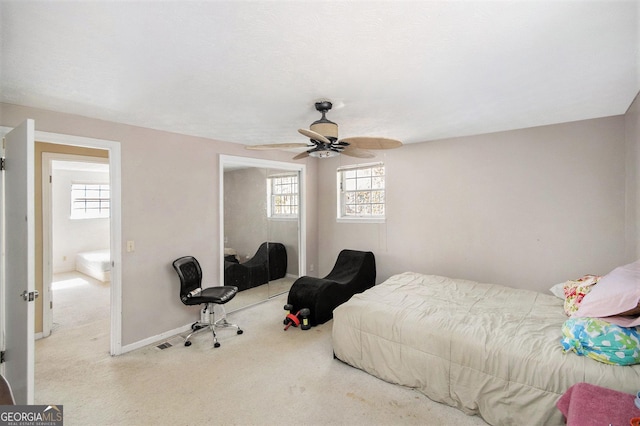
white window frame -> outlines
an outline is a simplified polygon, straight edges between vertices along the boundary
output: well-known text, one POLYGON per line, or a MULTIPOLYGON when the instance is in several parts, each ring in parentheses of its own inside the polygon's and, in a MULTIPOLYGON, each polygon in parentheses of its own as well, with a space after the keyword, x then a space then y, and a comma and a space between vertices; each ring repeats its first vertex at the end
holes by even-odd
POLYGON ((267 177, 267 214, 269 219, 297 220, 299 216, 300 206, 300 199, 299 195, 300 187, 300 180, 297 172, 291 173, 283 173, 271 175, 267 177), (277 181, 283 178, 295 178, 295 183, 293 183, 295 191, 293 191, 287 194, 295 199, 295 203, 290 203, 290 207, 295 207, 295 212, 288 214, 275 213, 274 210, 276 206, 273 200, 281 194, 274 192, 274 185, 278 185, 277 181))
POLYGON ((355 222, 378 223, 384 223, 386 220, 386 169, 383 162, 375 162, 377 163, 360 164, 349 166, 345 166, 337 168, 337 222, 355 222), (348 192, 357 192, 358 180, 360 179, 364 180, 368 177, 354 178, 348 178, 346 173, 361 170, 377 168, 382 167, 384 171, 382 178, 382 186, 377 188, 360 189, 361 191, 374 190, 383 192, 383 199, 382 203, 378 203, 370 202, 365 204, 383 204, 384 210, 384 214, 380 215, 358 214, 348 214, 346 210, 347 201, 346 199, 348 192), (347 190, 347 179, 353 179, 356 183, 356 189, 351 190, 347 190))
MULTIPOLYGON (((109 183, 91 182, 72 182, 70 190, 71 199, 70 212, 70 219, 73 220, 96 219, 106 219, 110 218, 111 202, 110 196, 111 190, 109 183), (75 190, 74 188, 79 186, 97 186, 99 193, 106 189, 109 193, 109 197, 101 197, 99 196, 95 198, 85 197, 79 197, 75 195, 75 190), (92 214, 87 211, 85 207, 85 210, 73 208, 78 200, 85 203, 92 202, 97 202, 99 206, 97 213, 92 214), (107 200, 108 208, 101 208, 102 204, 107 200)), ((91 209, 88 211, 92 211, 95 209, 91 209)))

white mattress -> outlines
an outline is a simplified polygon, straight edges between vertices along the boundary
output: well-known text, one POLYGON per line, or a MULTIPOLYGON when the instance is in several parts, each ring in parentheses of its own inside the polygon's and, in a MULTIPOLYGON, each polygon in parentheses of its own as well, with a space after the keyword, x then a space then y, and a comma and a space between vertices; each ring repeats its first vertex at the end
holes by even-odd
POLYGON ((640 365, 625 367, 605 364, 561 350, 561 326, 566 319, 561 300, 551 295, 494 285, 407 272, 392 277, 385 282, 355 296, 334 310, 333 335, 334 352, 337 358, 384 380, 417 389, 433 400, 459 408, 469 414, 479 414, 491 425, 559 425, 564 423, 562 416, 555 406, 556 401, 572 384, 586 382, 633 394, 640 389, 640 365))
POLYGON ((76 270, 90 276, 103 282, 110 281, 110 270, 111 266, 110 251, 109 249, 105 249, 99 250, 78 253, 76 256, 76 270))

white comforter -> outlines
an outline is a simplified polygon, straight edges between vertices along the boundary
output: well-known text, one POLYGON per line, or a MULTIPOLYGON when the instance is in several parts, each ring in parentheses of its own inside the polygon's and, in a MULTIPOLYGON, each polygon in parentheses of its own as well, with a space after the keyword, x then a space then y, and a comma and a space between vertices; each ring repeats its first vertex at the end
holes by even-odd
POLYGON ((543 425, 564 424, 562 415, 555 406, 556 401, 572 385, 579 382, 587 382, 629 393, 640 391, 640 365, 624 367, 604 364, 572 353, 563 354, 560 346, 561 326, 566 319, 561 300, 551 295, 501 286, 407 272, 393 277, 361 294, 357 294, 334 311, 333 334, 334 353, 340 360, 387 381, 418 389, 431 399, 456 407, 470 414, 480 414, 488 423, 496 425, 543 425))

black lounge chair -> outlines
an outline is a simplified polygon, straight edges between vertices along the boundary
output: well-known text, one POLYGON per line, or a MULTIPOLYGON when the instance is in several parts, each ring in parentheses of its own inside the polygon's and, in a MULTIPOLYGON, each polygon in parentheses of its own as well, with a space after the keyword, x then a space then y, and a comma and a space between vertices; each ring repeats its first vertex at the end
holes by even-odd
POLYGON ((224 263, 224 286, 237 286, 239 291, 259 286, 273 280, 281 278, 286 275, 287 267, 287 255, 285 246, 281 243, 269 242, 264 242, 260 246, 254 256, 245 263, 238 263, 226 260, 224 263))
POLYGON ((305 276, 298 278, 291 287, 288 297, 288 304, 292 305, 292 312, 295 313, 304 308, 309 308, 311 313, 309 319, 312 326, 324 323, 333 318, 333 311, 336 307, 350 299, 354 295, 374 286, 376 275, 375 257, 373 253, 346 249, 341 251, 331 272, 325 278, 317 278, 305 276))

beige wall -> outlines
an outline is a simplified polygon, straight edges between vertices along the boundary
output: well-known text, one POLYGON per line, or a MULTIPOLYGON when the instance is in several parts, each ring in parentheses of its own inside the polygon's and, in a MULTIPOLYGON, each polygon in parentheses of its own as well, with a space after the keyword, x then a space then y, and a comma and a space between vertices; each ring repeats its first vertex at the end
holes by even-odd
MULTIPOLYGON (((388 214, 386 224, 354 224, 336 223, 335 169, 340 165, 364 162, 344 156, 319 161, 307 160, 307 266, 309 275, 323 276, 330 271, 340 248, 371 250, 376 254, 379 282, 396 273, 408 270, 459 277, 545 291, 553 284, 587 273, 604 273, 624 262, 634 260, 640 252, 635 232, 640 226, 638 159, 639 141, 637 101, 626 115, 529 129, 409 145, 377 155, 387 166, 388 214)), ((217 280, 220 255, 218 251, 218 157, 219 153, 289 162, 292 153, 278 152, 252 153, 235 144, 169 133, 31 108, 0 104, 0 125, 14 127, 27 118, 35 118, 36 130, 119 141, 122 149, 122 240, 136 240, 136 252, 128 253, 122 248, 123 346, 190 323, 195 315, 178 302, 176 279, 169 262, 189 252, 201 260, 206 280, 217 280)))
MULTIPOLYGON (((203 268, 205 281, 216 282, 222 257, 219 248, 218 164, 219 154, 258 157, 237 144, 186 136, 43 110, 0 103, 0 126, 15 127, 27 118, 34 118, 36 130, 117 141, 121 143, 122 175, 122 241, 135 240, 135 252, 129 253, 122 247, 122 344, 125 346, 191 323, 196 313, 182 305, 178 297, 178 280, 170 264, 174 259, 189 253, 199 259, 203 268)), ((260 158, 289 162, 293 154, 284 152, 260 153, 260 158)), ((314 168, 307 167, 307 181, 313 192, 315 184, 314 168)), ((307 226, 307 240, 310 245, 316 242, 315 226, 307 226)), ((313 257, 317 250, 312 246, 307 253, 309 261, 318 263, 313 257)), ((315 198, 308 198, 309 210, 315 209, 315 198)))
POLYGON ((635 99, 625 116, 625 134, 627 155, 626 156, 626 174, 627 180, 626 193, 627 197, 626 201, 627 207, 627 258, 634 259, 640 258, 640 237, 638 233, 640 230, 640 100, 637 95, 635 99))
POLYGON ((589 273, 602 274, 631 258, 625 252, 625 141, 624 116, 408 145, 379 155, 376 159, 384 161, 387 175, 387 219, 385 224, 349 224, 336 222, 336 198, 335 173, 338 165, 361 162, 342 156, 320 162, 319 170, 319 236, 320 275, 328 274, 340 249, 350 248, 374 251, 377 261, 378 283, 396 273, 411 271, 470 279, 544 291, 554 284, 589 273))

